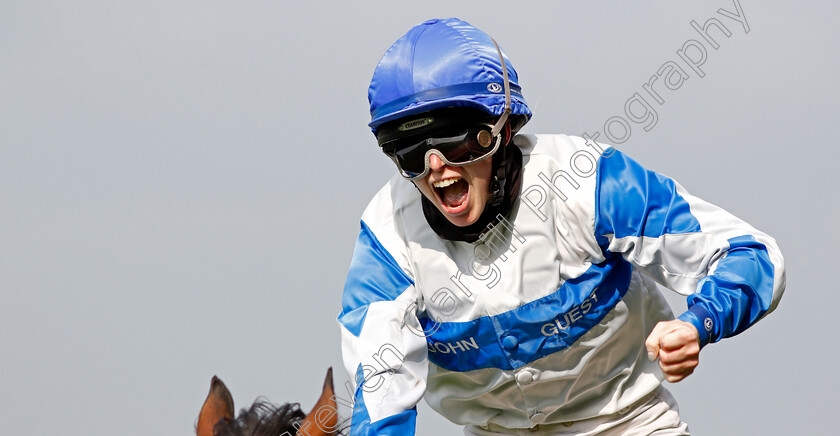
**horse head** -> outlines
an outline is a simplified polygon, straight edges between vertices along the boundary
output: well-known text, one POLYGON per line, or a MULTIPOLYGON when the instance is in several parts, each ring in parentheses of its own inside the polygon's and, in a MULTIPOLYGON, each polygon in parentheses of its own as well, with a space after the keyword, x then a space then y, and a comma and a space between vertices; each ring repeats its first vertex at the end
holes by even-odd
POLYGON ((255 401, 250 408, 242 409, 238 417, 234 417, 234 404, 231 394, 223 382, 216 375, 212 379, 209 393, 201 409, 196 428, 196 436, 238 436, 242 435, 265 436, 334 436, 339 434, 339 423, 332 378, 332 369, 329 368, 320 397, 309 414, 303 414, 298 403, 287 403, 279 406, 263 401, 255 401))

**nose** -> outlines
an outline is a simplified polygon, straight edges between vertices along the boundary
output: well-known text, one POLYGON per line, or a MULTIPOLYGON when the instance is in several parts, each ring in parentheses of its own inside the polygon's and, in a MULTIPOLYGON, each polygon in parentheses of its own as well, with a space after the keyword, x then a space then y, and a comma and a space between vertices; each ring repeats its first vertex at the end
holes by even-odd
POLYGON ((440 157, 433 153, 429 156, 429 162, 430 170, 435 171, 437 171, 441 169, 445 166, 445 164, 440 158, 440 157))

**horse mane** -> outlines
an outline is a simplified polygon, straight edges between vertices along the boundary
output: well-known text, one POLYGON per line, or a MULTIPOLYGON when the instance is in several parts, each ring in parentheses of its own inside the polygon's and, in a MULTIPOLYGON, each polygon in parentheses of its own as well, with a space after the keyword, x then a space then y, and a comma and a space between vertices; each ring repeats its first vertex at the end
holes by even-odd
POLYGON ((248 408, 243 408, 235 420, 223 420, 216 424, 213 431, 219 436, 269 436, 294 435, 298 432, 295 424, 299 425, 305 416, 298 403, 287 403, 277 406, 263 399, 258 399, 248 408))
MULTIPOLYGON (((218 436, 293 436, 297 434, 298 428, 305 417, 305 413, 301 409, 299 403, 286 403, 278 406, 273 404, 265 399, 259 398, 250 407, 241 409, 238 416, 235 420, 223 420, 216 424, 214 430, 218 436)), ((348 428, 347 424, 341 423, 338 435, 345 435, 348 428)))

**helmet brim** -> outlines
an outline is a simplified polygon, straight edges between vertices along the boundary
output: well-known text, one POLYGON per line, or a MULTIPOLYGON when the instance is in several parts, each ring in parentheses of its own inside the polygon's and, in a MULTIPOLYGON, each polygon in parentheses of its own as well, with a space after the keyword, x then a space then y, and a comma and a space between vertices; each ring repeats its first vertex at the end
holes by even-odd
MULTIPOLYGON (((368 125, 375 132, 380 125, 397 120, 414 116, 426 112, 447 108, 470 108, 479 110, 485 113, 489 116, 500 116, 504 111, 504 102, 499 100, 499 95, 488 94, 490 95, 474 95, 459 97, 451 97, 444 100, 427 101, 410 104, 399 110, 385 114, 372 120, 368 125)), ((531 113, 523 99, 521 99, 517 96, 512 96, 511 101, 511 114, 516 115, 523 115, 530 119, 531 113)))

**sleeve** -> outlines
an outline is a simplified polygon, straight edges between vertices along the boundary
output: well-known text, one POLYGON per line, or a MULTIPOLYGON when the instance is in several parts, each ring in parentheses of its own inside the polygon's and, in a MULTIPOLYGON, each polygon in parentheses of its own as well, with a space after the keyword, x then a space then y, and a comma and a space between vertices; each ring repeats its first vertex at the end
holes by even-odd
POLYGON ((692 196, 672 179, 648 170, 616 150, 608 157, 600 157, 597 173, 595 235, 604 253, 620 253, 624 258, 660 284, 687 296, 688 310, 677 318, 695 325, 700 335, 701 345, 739 334, 773 310, 779 302, 785 286, 784 262, 775 240, 720 208, 692 196))
POLYGON ((354 404, 351 418, 350 435, 415 435, 416 405, 424 395, 428 368, 426 342, 416 314, 417 294, 413 281, 384 247, 363 220, 342 297, 342 310, 338 317, 342 338, 343 361, 351 379, 355 381, 354 404))

